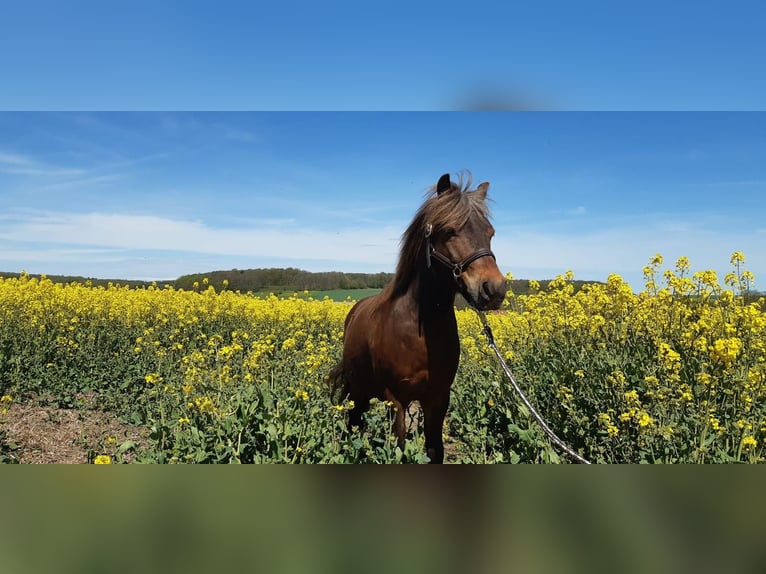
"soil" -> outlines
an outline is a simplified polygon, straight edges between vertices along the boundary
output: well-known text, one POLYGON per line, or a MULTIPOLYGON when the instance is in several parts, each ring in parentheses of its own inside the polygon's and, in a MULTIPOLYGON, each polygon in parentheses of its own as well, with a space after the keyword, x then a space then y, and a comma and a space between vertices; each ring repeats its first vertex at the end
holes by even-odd
MULTIPOLYGON (((419 426, 422 433, 423 421, 423 414, 422 409, 418 401, 413 401, 408 408, 405 417, 405 425, 408 434, 413 433, 419 426)), ((444 463, 454 463, 459 460, 460 456, 459 448, 457 443, 452 437, 445 435, 443 444, 444 448, 444 463)))
MULTIPOLYGON (((85 464, 91 462, 93 457, 103 454, 112 455, 122 443, 130 439, 138 445, 145 444, 148 431, 140 427, 130 426, 119 421, 112 415, 92 407, 80 409, 64 409, 34 404, 14 404, 9 405, 7 412, 0 414, 0 454, 5 455, 5 460, 31 464, 85 464)), ((123 461, 131 462, 131 452, 123 454, 123 461)))
MULTIPOLYGON (((65 409, 31 403, 24 404, 12 403, 5 413, 0 414, 0 460, 19 462, 23 464, 86 464, 99 454, 113 454, 121 443, 131 439, 139 446, 147 442, 148 429, 124 424, 112 414, 99 410, 86 398, 86 407, 79 409, 65 409)), ((419 424, 422 430, 422 411, 418 402, 413 402, 408 410, 406 417, 407 430, 412 433, 419 424)), ((444 441, 445 463, 456 462, 459 458, 458 445, 447 436, 444 441)), ((131 452, 123 456, 124 462, 131 462, 131 452)))

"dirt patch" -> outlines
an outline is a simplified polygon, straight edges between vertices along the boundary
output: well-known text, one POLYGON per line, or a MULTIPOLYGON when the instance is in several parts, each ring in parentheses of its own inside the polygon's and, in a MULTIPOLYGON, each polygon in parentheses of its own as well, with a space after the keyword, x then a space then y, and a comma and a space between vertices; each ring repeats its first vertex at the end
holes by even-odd
MULTIPOLYGON (((11 404, 6 412, 0 415, 0 460, 11 460, 24 464, 87 464, 94 455, 104 454, 113 456, 120 445, 129 440, 135 442, 139 448, 148 442, 148 429, 120 423, 112 414, 98 410, 91 399, 84 399, 85 407, 78 409, 64 409, 33 404, 11 404)), ((412 434, 419 426, 422 432, 422 410, 418 402, 410 404, 405 420, 408 432, 412 434)), ((450 437, 444 437, 445 463, 456 462, 459 458, 458 444, 450 437)), ((126 452, 122 457, 127 462, 132 461, 132 452, 126 452)))
MULTIPOLYGON (((407 409, 405 416, 405 426, 409 435, 419 428, 422 433, 423 423, 423 411, 418 401, 413 401, 407 409)), ((457 443, 452 437, 445 434, 443 435, 444 447, 444 463, 454 463, 458 461, 460 457, 460 451, 457 443)))
MULTIPOLYGON (((6 413, 0 415, 0 436, 4 442, 3 449, 7 455, 21 463, 38 464, 82 464, 90 462, 89 457, 103 454, 113 456, 121 444, 130 439, 140 446, 146 443, 148 430, 120 423, 112 414, 94 409, 65 409, 27 404, 12 404, 6 413)), ((125 461, 130 462, 132 452, 127 452, 122 456, 125 461)))

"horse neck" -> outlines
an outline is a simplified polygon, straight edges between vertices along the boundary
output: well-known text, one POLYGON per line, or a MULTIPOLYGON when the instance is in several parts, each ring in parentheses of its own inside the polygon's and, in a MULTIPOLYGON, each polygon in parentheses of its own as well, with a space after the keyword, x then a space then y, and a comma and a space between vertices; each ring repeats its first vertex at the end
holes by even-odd
POLYGON ((419 309, 419 315, 421 322, 440 321, 446 318, 454 319, 454 304, 457 291, 456 286, 445 281, 429 270, 423 269, 417 275, 410 292, 419 309))

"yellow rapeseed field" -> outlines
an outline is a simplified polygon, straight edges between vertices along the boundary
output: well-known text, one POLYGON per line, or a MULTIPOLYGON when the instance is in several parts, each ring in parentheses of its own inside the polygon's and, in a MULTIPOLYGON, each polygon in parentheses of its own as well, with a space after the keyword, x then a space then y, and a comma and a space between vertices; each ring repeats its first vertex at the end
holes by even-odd
MULTIPOLYGON (((155 462, 372 462, 422 461, 422 440, 416 428, 403 454, 389 434, 390 405, 376 402, 367 417, 367 429, 347 431, 344 405, 331 405, 324 377, 341 355, 343 322, 351 305, 306 297, 261 298, 202 285, 189 292, 156 285, 146 289, 64 284, 24 276, 0 282, 0 406, 32 400, 68 407, 81 407, 84 394, 97 395, 96 404, 122 418, 149 427, 152 443, 133 453, 136 460, 155 462)), ((558 435, 594 462, 761 462, 766 438, 765 372, 766 320, 763 301, 747 297, 755 277, 744 269, 745 256, 737 251, 731 258, 732 269, 721 285, 714 271, 691 272, 689 259, 681 257, 672 269, 662 271, 663 257, 656 255, 644 270, 646 288, 637 294, 616 274, 604 284, 589 284, 575 294, 570 272, 555 279, 544 291, 532 282, 533 293, 519 297, 509 293, 505 309, 488 316, 497 341, 524 388, 558 435)), ((487 348, 478 318, 471 310, 457 311, 463 353, 445 429, 453 460, 461 462, 557 462, 562 460, 512 393, 487 348)), ((111 452, 96 453, 95 462, 121 462, 119 444, 111 452)))

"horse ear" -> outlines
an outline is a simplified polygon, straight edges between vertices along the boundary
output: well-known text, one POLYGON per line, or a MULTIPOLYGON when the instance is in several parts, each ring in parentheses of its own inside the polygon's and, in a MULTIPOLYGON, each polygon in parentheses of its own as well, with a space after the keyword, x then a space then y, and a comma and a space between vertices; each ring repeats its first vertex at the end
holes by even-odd
POLYGON ((449 191, 451 188, 450 173, 446 173, 438 180, 436 191, 437 191, 437 195, 441 195, 444 191, 449 191))
POLYGON ((486 199, 487 194, 490 184, 489 182, 484 182, 480 184, 479 185, 476 190, 476 193, 478 193, 482 199, 486 199))

